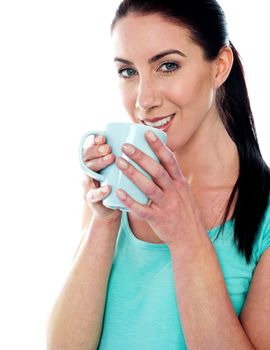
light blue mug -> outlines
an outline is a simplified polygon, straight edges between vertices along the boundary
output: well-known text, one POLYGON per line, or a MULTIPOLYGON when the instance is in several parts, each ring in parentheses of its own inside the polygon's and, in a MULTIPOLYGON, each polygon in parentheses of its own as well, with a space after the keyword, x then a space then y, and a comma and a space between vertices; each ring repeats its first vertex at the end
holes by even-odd
POLYGON ((84 145, 87 138, 92 135, 104 135, 106 138, 106 143, 110 145, 113 154, 117 157, 121 156, 126 159, 132 164, 141 172, 150 179, 150 175, 141 168, 122 152, 121 148, 124 143, 130 143, 137 147, 156 161, 159 162, 159 160, 150 147, 144 137, 145 133, 149 130, 156 134, 165 145, 168 137, 165 132, 156 128, 140 124, 118 122, 107 124, 105 131, 89 131, 82 137, 79 152, 79 157, 81 166, 85 173, 91 177, 99 181, 101 186, 109 185, 113 188, 111 192, 103 201, 103 205, 112 209, 119 209, 123 211, 128 211, 128 210, 117 196, 116 191, 121 188, 125 191, 134 199, 138 202, 144 205, 148 203, 148 198, 135 184, 118 169, 115 163, 111 164, 97 173, 85 165, 83 158, 84 145))

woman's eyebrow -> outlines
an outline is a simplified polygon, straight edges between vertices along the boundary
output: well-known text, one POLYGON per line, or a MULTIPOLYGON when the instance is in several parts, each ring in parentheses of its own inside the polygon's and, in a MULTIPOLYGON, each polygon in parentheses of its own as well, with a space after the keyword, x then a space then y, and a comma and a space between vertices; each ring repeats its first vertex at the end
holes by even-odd
MULTIPOLYGON (((149 59, 148 62, 150 64, 155 62, 168 55, 173 54, 177 54, 183 57, 187 57, 184 53, 178 50, 167 50, 162 52, 161 52, 149 59)), ((134 65, 134 63, 128 60, 117 57, 115 57, 114 60, 114 62, 120 62, 129 65, 134 65)))

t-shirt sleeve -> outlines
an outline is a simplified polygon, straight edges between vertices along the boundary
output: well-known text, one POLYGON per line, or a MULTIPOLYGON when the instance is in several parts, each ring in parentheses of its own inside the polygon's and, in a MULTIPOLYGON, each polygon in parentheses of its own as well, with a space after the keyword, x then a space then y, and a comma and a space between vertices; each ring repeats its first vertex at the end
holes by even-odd
POLYGON ((268 206, 264 215, 264 216, 255 246, 255 250, 256 260, 258 261, 263 253, 270 247, 270 201, 268 205, 268 206))
POLYGON ((261 256, 265 251, 266 249, 270 247, 270 223, 269 221, 269 226, 267 232, 265 232, 265 233, 262 240, 261 249, 261 256))

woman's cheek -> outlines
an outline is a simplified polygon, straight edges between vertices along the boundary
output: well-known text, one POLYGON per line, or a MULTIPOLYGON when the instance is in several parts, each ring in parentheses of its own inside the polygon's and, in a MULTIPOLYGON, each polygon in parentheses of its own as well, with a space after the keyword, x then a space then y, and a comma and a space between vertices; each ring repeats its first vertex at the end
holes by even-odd
POLYGON ((131 114, 132 109, 134 109, 135 108, 136 100, 131 96, 133 95, 126 90, 128 89, 121 88, 120 92, 122 101, 122 103, 125 109, 128 113, 129 114, 131 114), (134 105, 134 108, 133 107, 134 105))
POLYGON ((193 91, 191 84, 187 83, 185 84, 181 84, 177 83, 179 84, 172 84, 166 89, 167 93, 166 94, 169 100, 176 105, 181 106, 188 104, 193 94, 192 89, 193 91))

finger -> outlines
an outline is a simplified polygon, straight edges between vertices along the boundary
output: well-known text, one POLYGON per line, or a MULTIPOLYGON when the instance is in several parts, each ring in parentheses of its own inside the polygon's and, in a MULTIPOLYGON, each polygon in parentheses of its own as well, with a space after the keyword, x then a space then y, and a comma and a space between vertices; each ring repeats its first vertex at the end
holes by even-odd
POLYGON ((151 207, 142 205, 136 201, 131 197, 123 190, 122 189, 118 189, 116 192, 116 193, 118 197, 131 212, 136 216, 141 219, 147 220, 151 218, 152 214, 152 210, 151 207))
POLYGON ((163 190, 172 186, 173 186, 171 177, 170 176, 162 164, 159 163, 134 146, 129 144, 124 144, 122 148, 123 152, 149 174, 158 186, 163 190))
POLYGON ((88 137, 84 140, 83 147, 83 151, 84 151, 88 148, 94 145, 102 144, 106 142, 105 137, 102 135, 95 135, 94 134, 87 136, 88 137))
POLYGON ((95 145, 104 144, 106 141, 106 139, 104 135, 96 135, 93 140, 93 142, 95 145))
POLYGON ((85 174, 83 180, 82 179, 83 193, 83 197, 87 202, 86 196, 88 192, 92 189, 95 189, 100 188, 100 183, 96 180, 92 178, 85 174))
POLYGON ((110 192, 111 191, 111 187, 109 185, 105 185, 105 186, 98 188, 91 188, 85 195, 85 200, 90 203, 92 204, 95 203, 102 201, 110 192))
POLYGON ((162 202, 163 194, 162 190, 154 182, 139 171, 131 164, 124 159, 120 157, 118 157, 116 163, 117 167, 140 189, 143 193, 157 205, 162 202))
POLYGON ((165 168, 172 179, 179 180, 184 179, 184 177, 174 154, 153 132, 149 131, 147 131, 145 135, 146 135, 146 139, 151 148, 157 156, 165 168))
POLYGON ((109 145, 107 144, 101 144, 96 145, 91 145, 83 150, 83 161, 86 162, 92 159, 101 157, 106 155, 110 153, 111 151, 111 149, 109 145))
POLYGON ((99 188, 100 186, 100 182, 97 180, 89 176, 88 174, 84 173, 84 177, 82 181, 82 185, 84 189, 85 192, 89 191, 90 188, 99 188))
POLYGON ((106 155, 105 156, 93 159, 86 162, 84 164, 92 170, 97 172, 103 169, 114 162, 115 158, 115 155, 111 153, 106 155))
POLYGON ((84 173, 83 174, 82 185, 85 191, 87 191, 91 188, 94 188, 99 187, 95 185, 94 179, 84 173))

